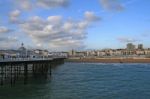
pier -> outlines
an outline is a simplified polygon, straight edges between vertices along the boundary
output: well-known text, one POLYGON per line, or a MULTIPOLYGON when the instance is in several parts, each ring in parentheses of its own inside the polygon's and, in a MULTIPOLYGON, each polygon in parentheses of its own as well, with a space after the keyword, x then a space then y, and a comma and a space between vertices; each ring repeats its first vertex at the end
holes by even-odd
POLYGON ((13 60, 4 60, 0 61, 0 84, 1 86, 6 84, 15 85, 16 82, 21 80, 25 84, 27 84, 29 79, 35 79, 41 77, 45 78, 46 80, 49 76, 50 78, 52 74, 52 67, 55 67, 56 66, 64 63, 64 59, 66 58, 48 58, 50 59, 46 58, 48 59, 29 59, 13 60))

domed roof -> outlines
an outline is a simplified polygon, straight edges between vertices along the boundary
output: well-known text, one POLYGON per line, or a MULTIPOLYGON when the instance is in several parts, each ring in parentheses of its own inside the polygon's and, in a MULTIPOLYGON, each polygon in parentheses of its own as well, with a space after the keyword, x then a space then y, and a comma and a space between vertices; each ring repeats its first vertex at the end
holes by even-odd
POLYGON ((20 48, 17 50, 23 51, 27 49, 25 48, 23 43, 22 43, 20 48))

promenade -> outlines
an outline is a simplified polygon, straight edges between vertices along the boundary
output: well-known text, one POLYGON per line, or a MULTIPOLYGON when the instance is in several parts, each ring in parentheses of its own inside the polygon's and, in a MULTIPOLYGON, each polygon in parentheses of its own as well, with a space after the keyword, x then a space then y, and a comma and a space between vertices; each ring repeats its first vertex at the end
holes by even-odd
POLYGON ((64 61, 69 62, 88 62, 91 63, 89 62, 103 63, 150 63, 150 58, 80 58, 82 59, 77 58, 75 59, 67 59, 64 61))

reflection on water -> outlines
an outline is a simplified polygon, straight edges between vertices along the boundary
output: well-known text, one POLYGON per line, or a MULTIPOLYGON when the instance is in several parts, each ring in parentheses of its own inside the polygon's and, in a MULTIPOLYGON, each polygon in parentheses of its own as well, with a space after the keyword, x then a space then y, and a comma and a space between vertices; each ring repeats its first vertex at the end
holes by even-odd
POLYGON ((52 77, 48 80, 44 80, 43 78, 39 78, 36 80, 31 81, 26 85, 21 84, 17 84, 11 87, 12 86, 1 86, 0 89, 0 99, 149 99, 150 97, 150 76, 149 78, 150 72, 150 64, 101 64, 77 63, 66 63, 62 65, 57 67, 53 70, 52 77))

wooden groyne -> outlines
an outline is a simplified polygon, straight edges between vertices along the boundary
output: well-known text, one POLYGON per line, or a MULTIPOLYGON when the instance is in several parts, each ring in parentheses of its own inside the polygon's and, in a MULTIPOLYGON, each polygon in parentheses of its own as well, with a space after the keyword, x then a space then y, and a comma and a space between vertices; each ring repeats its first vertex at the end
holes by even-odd
POLYGON ((9 84, 13 85, 19 80, 23 80, 23 83, 26 84, 27 84, 29 79, 33 79, 41 77, 47 78, 51 76, 52 74, 52 68, 56 66, 64 63, 64 58, 55 58, 53 59, 46 59, 42 60, 44 59, 34 60, 6 60, 0 61, 0 85, 9 84))

